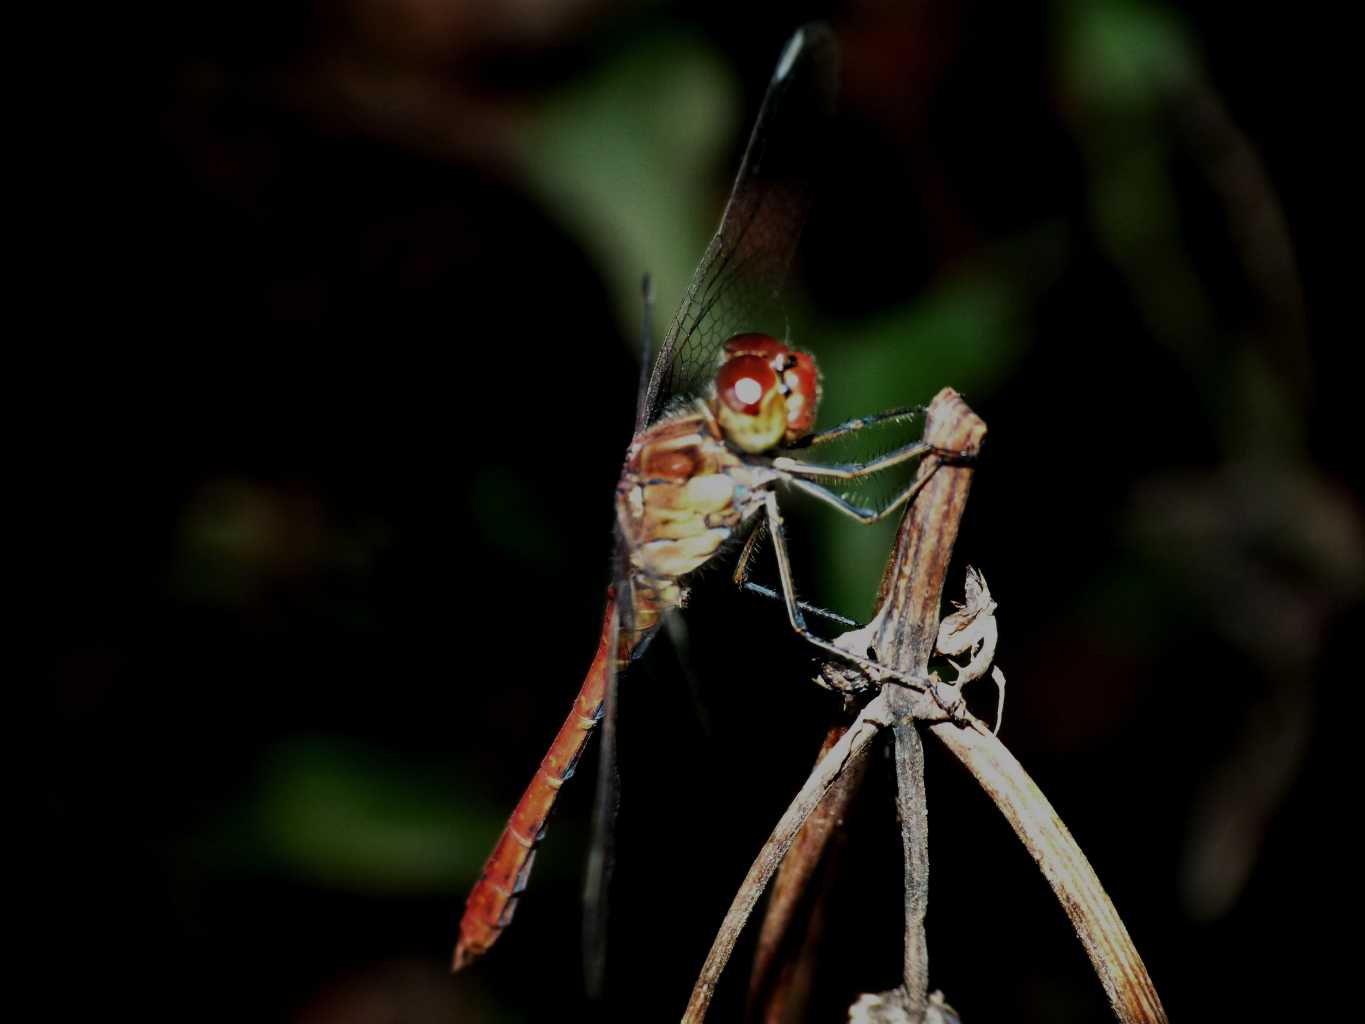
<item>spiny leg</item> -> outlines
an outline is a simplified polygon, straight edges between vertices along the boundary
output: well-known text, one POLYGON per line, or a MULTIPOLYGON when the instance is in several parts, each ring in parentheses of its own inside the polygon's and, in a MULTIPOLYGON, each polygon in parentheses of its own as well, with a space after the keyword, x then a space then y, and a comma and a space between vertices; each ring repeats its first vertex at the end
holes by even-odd
MULTIPOLYGON (((732 578, 736 586, 744 590, 772 600, 783 600, 782 595, 768 587, 751 582, 747 578, 753 556, 762 540, 764 529, 764 520, 755 515, 751 521, 750 531, 740 552, 732 578)), ((837 613, 803 601, 797 601, 798 607, 803 611, 836 623, 850 627, 857 627, 859 623, 837 613)))
POLYGON ((806 625, 799 603, 796 599, 789 558, 776 494, 770 490, 764 497, 764 505, 777 559, 784 601, 792 628, 803 638, 817 647, 858 666, 874 683, 890 679, 920 691, 932 691, 933 679, 908 675, 842 648, 810 631, 806 625))
MULTIPOLYGON (((857 628, 861 626, 857 621, 832 611, 798 599, 797 605, 804 612, 850 628, 857 628)), ((743 586, 746 591, 771 600, 784 601, 783 595, 766 586, 746 581, 743 586)))
MULTIPOLYGON (((783 596, 793 628, 806 639, 823 649, 833 651, 845 660, 856 664, 874 681, 890 678, 918 690, 927 691, 950 720, 958 721, 961 704, 960 693, 956 700, 945 699, 940 690, 945 687, 937 679, 912 676, 884 666, 873 660, 875 652, 869 647, 869 658, 862 658, 814 635, 806 628, 800 614, 804 604, 795 600, 789 560, 775 493, 770 491, 765 496, 765 508, 772 532, 783 588, 783 596)), ((910 484, 886 507, 880 510, 862 509, 818 484, 785 474, 787 482, 863 523, 875 523, 912 499, 924 486, 933 475, 932 469, 910 484)))
POLYGON ((894 409, 848 420, 833 427, 806 435, 789 445, 783 446, 788 450, 794 450, 817 446, 853 434, 869 427, 888 423, 904 421, 920 417, 924 412, 924 407, 918 406, 894 409))
POLYGON ((748 535, 737 559, 732 578, 735 585, 742 588, 746 587, 752 557, 762 539, 763 527, 763 521, 759 516, 755 515, 750 518, 748 535))
POLYGON ((922 440, 917 440, 869 461, 859 463, 825 464, 810 463, 784 456, 775 457, 772 462, 773 468, 785 473, 818 479, 847 480, 857 479, 877 473, 930 453, 940 454, 935 448, 922 440))
POLYGON ((930 471, 909 484, 885 507, 875 510, 858 506, 820 484, 784 473, 785 478, 789 484, 827 504, 844 514, 865 524, 875 523, 888 516, 913 499, 933 475, 930 471))

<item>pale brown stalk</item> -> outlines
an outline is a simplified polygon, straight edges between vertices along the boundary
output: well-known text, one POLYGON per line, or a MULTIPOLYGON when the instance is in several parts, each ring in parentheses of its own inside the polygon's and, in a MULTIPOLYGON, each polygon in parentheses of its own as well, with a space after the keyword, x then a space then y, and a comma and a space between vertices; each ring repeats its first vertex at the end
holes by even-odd
MULTIPOLYGON (((893 726, 897 745, 898 799, 905 857, 905 975, 901 986, 890 994, 904 1021, 923 1021, 930 1010, 927 946, 923 925, 928 893, 927 822, 922 756, 917 729, 922 721, 960 759, 1001 809, 1057 894, 1120 1021, 1165 1024, 1165 1014, 1145 966, 1089 863, 1040 790, 1000 741, 981 723, 954 704, 951 686, 926 693, 890 683, 864 708, 850 729, 819 763, 760 852, 733 901, 697 981, 683 1019, 685 1023, 703 1020, 720 976, 752 909, 806 820, 824 802, 842 774, 863 760, 880 729, 893 726)), ((905 514, 879 592, 879 611, 870 624, 838 641, 859 654, 872 647, 879 661, 915 678, 925 677, 937 642, 943 586, 974 469, 969 462, 928 457, 918 470, 922 476, 932 475, 905 514)), ((955 393, 945 388, 930 406, 924 438, 941 451, 977 452, 985 433, 985 426, 955 393)))

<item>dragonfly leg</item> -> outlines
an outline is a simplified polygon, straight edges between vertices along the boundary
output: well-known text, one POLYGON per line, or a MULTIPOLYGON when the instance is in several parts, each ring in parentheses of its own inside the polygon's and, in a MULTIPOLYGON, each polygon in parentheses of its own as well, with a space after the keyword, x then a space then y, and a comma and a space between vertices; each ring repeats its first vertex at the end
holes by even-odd
POLYGON ((750 562, 754 553, 761 542, 763 531, 763 521, 755 516, 751 520, 752 524, 748 535, 737 559, 732 578, 735 585, 742 588, 746 587, 747 578, 750 570, 750 562))
MULTIPOLYGON (((752 558, 762 540, 764 529, 764 521, 756 517, 754 523, 737 560, 737 564, 732 577, 735 585, 744 590, 772 600, 783 600, 782 595, 768 587, 747 580, 752 558)), ((856 628, 860 623, 827 609, 798 600, 797 605, 803 611, 842 625, 856 628)))
POLYGON ((865 524, 875 523, 891 514, 913 499, 933 475, 927 474, 907 485, 890 503, 880 509, 870 509, 856 505, 836 493, 821 485, 795 476, 786 476, 787 482, 796 488, 822 501, 844 514, 865 524))
POLYGON ((960 465, 975 459, 975 453, 938 448, 922 440, 917 440, 869 461, 860 463, 826 464, 809 463, 783 456, 773 458, 772 465, 774 469, 793 476, 823 480, 853 480, 874 474, 931 453, 944 461, 960 465))
POLYGON ((848 420, 833 427, 806 435, 784 448, 794 450, 817 446, 852 434, 872 426, 918 418, 924 414, 924 406, 899 408, 848 420))
MULTIPOLYGON (((804 612, 850 628, 858 628, 861 624, 843 615, 798 599, 797 605, 804 612)), ((763 585, 745 581, 742 589, 771 600, 784 601, 783 595, 763 585)))
POLYGON ((800 603, 796 600, 789 555, 786 546, 781 516, 775 492, 768 491, 764 499, 764 506, 777 557, 783 597, 791 626, 797 633, 811 644, 857 666, 874 682, 895 681, 919 691, 933 691, 934 680, 926 677, 911 676, 841 647, 811 632, 806 625, 800 603))

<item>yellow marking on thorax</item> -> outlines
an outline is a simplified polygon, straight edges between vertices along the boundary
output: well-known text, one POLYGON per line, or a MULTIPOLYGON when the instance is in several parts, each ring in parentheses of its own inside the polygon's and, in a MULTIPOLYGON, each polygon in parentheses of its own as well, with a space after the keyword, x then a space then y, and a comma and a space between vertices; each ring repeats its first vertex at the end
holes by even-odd
MULTIPOLYGON (((630 549, 632 570, 657 581, 674 580, 695 570, 711 558, 732 535, 744 512, 738 501, 740 489, 761 486, 770 478, 762 467, 752 467, 728 447, 710 409, 699 402, 694 413, 659 422, 643 434, 628 456, 618 500, 618 517, 630 549)), ((681 598, 681 590, 673 587, 669 593, 657 592, 660 613, 681 598)))

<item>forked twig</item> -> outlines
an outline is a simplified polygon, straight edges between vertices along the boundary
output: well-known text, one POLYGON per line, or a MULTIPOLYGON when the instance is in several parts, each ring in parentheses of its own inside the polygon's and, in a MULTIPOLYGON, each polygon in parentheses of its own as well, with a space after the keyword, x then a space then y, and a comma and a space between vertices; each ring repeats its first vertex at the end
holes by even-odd
MULTIPOLYGON (((877 611, 866 630, 880 659, 918 677, 926 676, 939 639, 943 588, 974 472, 972 464, 943 464, 928 460, 918 468, 919 478, 928 477, 916 502, 904 514, 879 590, 877 611)), ((923 748, 916 719, 928 717, 922 696, 897 686, 887 694, 897 722, 894 731, 897 774, 897 806, 901 827, 904 873, 903 980, 898 994, 907 1019, 917 1024, 925 1018, 929 1003, 928 943, 924 925, 929 894, 928 813, 924 775, 923 748)), ((985 423, 950 389, 944 389, 933 399, 926 416, 924 439, 941 450, 979 453, 986 431, 985 423)))
MULTIPOLYGON (((720 976, 753 907, 800 830, 846 768, 864 758, 881 727, 896 725, 901 792, 899 797, 906 850, 906 976, 901 991, 910 1020, 922 1019, 927 1001, 927 952, 922 923, 927 900, 927 866, 922 769, 917 768, 915 721, 940 719, 929 727, 976 777, 1015 829, 1058 896, 1094 966, 1118 1019, 1125 1022, 1164 1022, 1166 1018, 1153 984, 1119 917, 1085 857, 1038 787, 994 735, 968 714, 944 721, 935 699, 890 684, 863 709, 848 732, 814 770, 764 846, 735 897, 695 985, 683 1021, 702 1022, 720 976)), ((920 474, 935 474, 907 511, 879 591, 879 611, 867 628, 841 638, 844 643, 875 646, 879 660, 923 677, 937 637, 943 584, 971 481, 971 467, 929 457, 921 467, 920 474)), ((951 389, 943 389, 930 406, 924 438, 941 450, 976 451, 986 427, 951 389)))
MULTIPOLYGON (((703 1021, 718 979, 754 906, 804 823, 828 793, 845 767, 864 756, 879 727, 893 724, 889 715, 897 705, 903 706, 896 716, 903 721, 915 715, 934 715, 938 710, 933 700, 893 685, 886 688, 864 708, 840 742, 821 760, 758 855, 732 903, 696 983, 683 1022, 703 1021), (914 712, 905 710, 907 700, 914 704, 914 712)), ((905 590, 894 585, 901 565, 909 518, 923 518, 925 508, 938 510, 926 518, 939 522, 944 515, 952 519, 950 527, 909 546, 916 560, 942 558, 942 565, 923 567, 925 577, 935 579, 935 593, 940 594, 966 493, 965 486, 944 489, 939 478, 970 479, 969 466, 941 467, 953 471, 933 477, 915 499, 900 530, 897 548, 880 585, 880 610, 868 627, 846 635, 839 641, 860 655, 866 650, 868 638, 875 636, 879 659, 898 665, 907 631, 886 630, 892 610, 905 606, 905 590)), ((977 450, 985 427, 951 389, 945 389, 931 402, 926 419, 925 441, 943 449, 959 451, 977 450)), ((928 652, 932 651, 938 628, 938 598, 924 602, 923 622, 912 633, 928 637, 928 652)), ((942 463, 932 454, 924 459, 919 470, 921 477, 936 473, 942 463)), ((926 652, 916 674, 923 677, 929 656, 926 652)))
MULTIPOLYGON (((928 727, 969 770, 995 802, 1036 861, 1060 901, 1092 963, 1118 1019, 1125 1022, 1163 1022, 1167 1019, 1152 981, 1117 912, 1085 856, 1036 784, 1000 741, 976 721, 966 728, 955 722, 941 721, 928 727)), ((873 623, 879 655, 906 672, 923 673, 935 648, 944 577, 971 481, 970 466, 942 466, 904 517, 881 589, 879 614, 873 623)), ((976 450, 986 427, 961 400, 946 390, 934 399, 925 438, 942 449, 976 450)), ((913 893, 907 890, 907 987, 914 1006, 917 983, 927 987, 927 980, 911 975, 912 914, 923 915, 923 906, 909 907, 913 893)), ((915 716, 915 695, 900 687, 889 690, 893 712, 915 716)))

